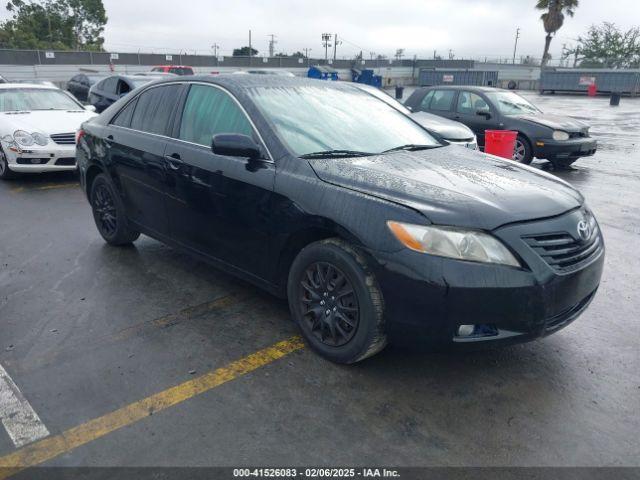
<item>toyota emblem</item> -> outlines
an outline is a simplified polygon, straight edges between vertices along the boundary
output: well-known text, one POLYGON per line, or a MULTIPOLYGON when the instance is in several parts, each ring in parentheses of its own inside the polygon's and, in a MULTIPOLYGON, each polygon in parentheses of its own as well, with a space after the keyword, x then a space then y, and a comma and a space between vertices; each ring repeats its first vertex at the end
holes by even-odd
POLYGON ((584 220, 581 220, 577 225, 577 231, 578 235, 583 241, 587 241, 590 238, 591 234, 591 230, 590 226, 588 222, 584 220))

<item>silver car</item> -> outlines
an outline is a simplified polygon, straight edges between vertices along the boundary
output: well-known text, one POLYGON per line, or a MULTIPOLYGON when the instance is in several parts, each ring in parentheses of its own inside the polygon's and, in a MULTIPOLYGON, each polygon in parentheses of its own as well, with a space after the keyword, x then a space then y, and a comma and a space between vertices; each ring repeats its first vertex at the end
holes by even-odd
POLYGON ((357 83, 352 83, 352 85, 382 100, 391 106, 409 115, 418 123, 428 130, 437 134, 452 144, 463 146, 474 150, 478 149, 477 140, 475 135, 471 129, 462 123, 451 120, 432 114, 424 112, 413 112, 401 103, 382 90, 369 85, 357 83))

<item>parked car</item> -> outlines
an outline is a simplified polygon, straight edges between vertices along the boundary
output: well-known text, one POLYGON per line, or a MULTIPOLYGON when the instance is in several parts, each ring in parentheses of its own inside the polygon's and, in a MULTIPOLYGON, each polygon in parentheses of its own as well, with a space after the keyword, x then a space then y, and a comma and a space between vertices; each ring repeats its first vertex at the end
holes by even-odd
POLYGON ((461 122, 470 127, 476 135, 480 146, 484 147, 484 130, 512 130, 518 132, 513 159, 522 163, 529 164, 533 158, 547 159, 559 167, 567 167, 581 157, 593 155, 597 147, 596 141, 589 136, 589 124, 564 116, 546 114, 524 98, 514 92, 490 87, 460 86, 437 86, 416 89, 404 104, 413 111, 424 111, 461 122))
POLYGON ((174 73, 164 72, 150 71, 152 72, 143 72, 135 73, 134 76, 142 76, 161 77, 169 77, 174 76, 172 77, 178 76, 174 73))
POLYGON ((596 220, 577 189, 548 173, 464 148, 447 147, 409 117, 375 97, 343 83, 257 75, 222 75, 179 80, 169 79, 139 89, 81 128, 77 150, 81 183, 89 200, 98 231, 109 245, 128 245, 144 233, 287 298, 293 318, 311 348, 334 362, 357 362, 381 350, 387 342, 445 343, 459 348, 527 341, 554 333, 578 317, 592 300, 599 285, 604 259, 604 243, 596 220))
POLYGON ((175 65, 163 65, 159 66, 154 66, 151 71, 152 72, 170 73, 178 75, 194 75, 193 67, 189 66, 175 65))
POLYGON ((101 80, 90 88, 88 102, 95 107, 98 113, 102 112, 117 100, 132 91, 148 83, 166 77, 162 76, 139 76, 117 75, 112 75, 101 80))
POLYGON ((413 112, 388 94, 383 90, 369 85, 353 82, 351 85, 373 95, 406 114, 411 116, 414 120, 423 126, 429 131, 438 135, 452 144, 466 147, 474 150, 478 148, 475 133, 464 124, 428 113, 424 112, 413 112))
POLYGON ((6 83, 0 85, 0 179, 8 179, 14 177, 19 173, 30 173, 76 169, 75 150, 75 135, 81 123, 96 115, 91 109, 87 109, 70 95, 55 87, 38 85, 6 83))
POLYGON ((35 79, 11 79, 10 83, 15 83, 37 85, 41 85, 50 86, 56 88, 58 88, 56 84, 52 82, 47 80, 35 79))
POLYGON ((67 82, 67 90, 75 96, 80 102, 88 102, 88 96, 90 88, 105 77, 104 75, 99 75, 80 73, 74 76, 67 82))

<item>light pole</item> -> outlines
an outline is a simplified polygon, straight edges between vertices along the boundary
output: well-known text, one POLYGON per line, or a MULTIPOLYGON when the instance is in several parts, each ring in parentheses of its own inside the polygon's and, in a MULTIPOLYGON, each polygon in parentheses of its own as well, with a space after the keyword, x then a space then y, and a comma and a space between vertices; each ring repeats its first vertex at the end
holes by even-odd
POLYGON ((520 34, 520 28, 518 27, 516 31, 514 47, 513 55, 512 64, 515 64, 515 60, 517 48, 517 45, 520 34))

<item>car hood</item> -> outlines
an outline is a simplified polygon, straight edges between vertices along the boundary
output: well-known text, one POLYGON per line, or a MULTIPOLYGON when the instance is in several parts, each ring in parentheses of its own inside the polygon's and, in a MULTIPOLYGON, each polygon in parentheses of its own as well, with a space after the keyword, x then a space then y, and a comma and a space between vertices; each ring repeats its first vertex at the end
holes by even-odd
POLYGON ((465 125, 461 123, 435 115, 424 112, 416 112, 411 114, 412 118, 427 129, 436 133, 446 139, 453 140, 465 140, 473 138, 475 136, 472 130, 465 125))
POLYGON ((24 130, 30 133, 37 132, 49 135, 54 134, 76 132, 84 121, 96 116, 95 112, 80 109, 76 110, 50 110, 19 112, 4 112, 0 114, 0 127, 2 135, 12 135, 15 130, 24 130))
POLYGON ((337 159, 314 159, 308 161, 321 180, 403 205, 421 212, 431 221, 436 224, 492 230, 504 224, 558 215, 582 205, 583 199, 580 193, 564 181, 544 172, 503 159, 471 150, 450 146, 435 149, 412 152, 404 151, 365 157, 337 159))
POLYGON ((585 129, 589 128, 589 124, 569 117, 557 115, 541 113, 534 115, 518 115, 516 118, 545 126, 555 130, 563 130, 569 132, 580 132, 585 129))

